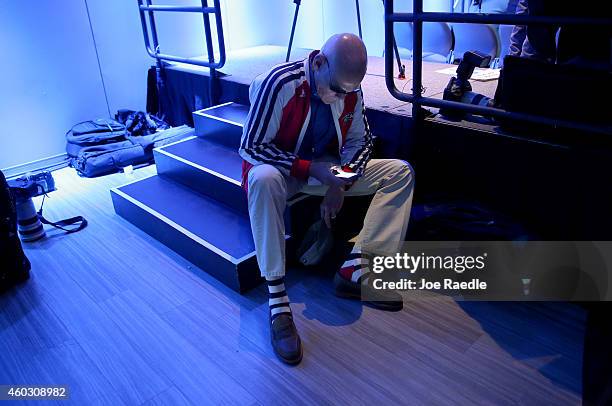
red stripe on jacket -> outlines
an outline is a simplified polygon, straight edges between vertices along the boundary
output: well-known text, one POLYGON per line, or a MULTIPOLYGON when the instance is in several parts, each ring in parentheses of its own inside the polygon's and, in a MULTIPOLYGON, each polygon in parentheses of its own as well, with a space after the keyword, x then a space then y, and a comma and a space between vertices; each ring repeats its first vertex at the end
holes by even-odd
MULTIPOLYGON (((346 136, 351 126, 353 121, 353 117, 357 101, 357 93, 351 93, 346 96, 344 100, 344 108, 342 113, 339 118, 339 123, 341 131, 342 139, 342 145, 344 145, 346 140, 346 136)), ((343 170, 350 172, 354 172, 347 166, 343 166, 343 170)))

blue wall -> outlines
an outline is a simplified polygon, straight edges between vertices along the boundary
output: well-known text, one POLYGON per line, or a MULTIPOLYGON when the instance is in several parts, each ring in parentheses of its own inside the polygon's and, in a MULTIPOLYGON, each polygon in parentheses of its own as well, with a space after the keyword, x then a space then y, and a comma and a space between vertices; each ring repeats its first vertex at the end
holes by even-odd
MULTIPOLYGON (((5 168, 62 154, 65 150, 65 134, 76 122, 112 115, 120 108, 146 109, 146 71, 153 61, 145 52, 137 6, 135 0, 39 0, 34 3, 9 0, 0 0, 0 51, 5 58, 0 75, 0 119, 3 128, 0 137, 0 168, 5 168)), ((159 24, 160 38, 167 46, 164 52, 177 52, 183 55, 203 54, 202 18, 190 14, 185 21, 162 17, 159 24)), ((184 4, 196 4, 185 0, 184 4)))
POLYGON ((94 116, 107 116, 108 112, 84 2, 80 0, 42 0, 37 2, 5 1, 0 2, 0 51, 3 56, 0 78, 0 121, 2 125, 0 136, 0 169, 64 152, 64 134, 71 125, 94 116))
POLYGON ((148 66, 155 62, 148 55, 145 50, 136 0, 87 0, 96 46, 100 61, 102 76, 107 90, 109 109, 113 116, 118 109, 125 108, 144 110, 146 106, 146 77, 148 66))

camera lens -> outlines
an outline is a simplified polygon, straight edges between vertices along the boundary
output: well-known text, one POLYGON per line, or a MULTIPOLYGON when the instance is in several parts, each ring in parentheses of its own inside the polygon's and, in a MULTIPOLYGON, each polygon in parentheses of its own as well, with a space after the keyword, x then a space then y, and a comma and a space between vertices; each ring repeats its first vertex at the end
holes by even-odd
POLYGON ((17 202, 16 206, 18 225, 18 232, 22 241, 26 242, 30 242, 38 240, 42 238, 46 235, 43 225, 40 221, 31 198, 17 202))

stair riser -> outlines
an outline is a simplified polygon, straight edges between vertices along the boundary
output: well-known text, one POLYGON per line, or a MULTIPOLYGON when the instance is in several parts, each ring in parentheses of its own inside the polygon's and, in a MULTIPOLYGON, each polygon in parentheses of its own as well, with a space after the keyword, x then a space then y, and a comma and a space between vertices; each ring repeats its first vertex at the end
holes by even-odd
POLYGON ((161 176, 182 184, 200 193, 219 201, 232 208, 242 213, 248 214, 247 200, 245 192, 237 181, 203 168, 163 150, 154 150, 155 161, 157 166, 157 172, 161 176))
POLYGON ((207 246, 198 241, 198 238, 162 216, 149 210, 143 205, 119 191, 112 190, 111 194, 115 212, 128 221, 205 271, 231 288, 239 292, 243 292, 255 286, 260 282, 256 259, 254 255, 237 264, 218 252, 213 247, 207 246))
POLYGON ((239 149, 243 128, 241 124, 222 119, 217 117, 215 118, 207 115, 205 111, 203 112, 194 112, 193 115, 195 130, 196 135, 235 149, 239 149))

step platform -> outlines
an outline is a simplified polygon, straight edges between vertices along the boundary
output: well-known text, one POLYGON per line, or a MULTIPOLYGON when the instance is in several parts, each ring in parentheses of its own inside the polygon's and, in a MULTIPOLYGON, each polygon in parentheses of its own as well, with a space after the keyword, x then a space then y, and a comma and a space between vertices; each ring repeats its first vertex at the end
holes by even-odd
POLYGON ((259 283, 259 274, 248 216, 237 212, 213 199, 194 191, 183 185, 160 176, 154 175, 142 180, 110 190, 116 213, 184 257, 234 290, 243 292, 259 283))
MULTIPOLYGON (((112 189, 111 194, 116 213, 181 255, 231 288, 242 293, 261 282, 250 224, 246 194, 241 185, 242 160, 238 152, 243 123, 248 113, 248 107, 228 103, 194 113, 197 135, 153 149, 157 170, 156 175, 112 189)), ((295 248, 289 236, 293 230, 303 233, 311 216, 304 215, 312 208, 313 197, 299 193, 288 201, 285 218, 288 259, 295 248)))
POLYGON ((239 148, 243 127, 249 111, 249 107, 236 103, 230 102, 196 111, 192 114, 197 136, 205 138, 214 142, 237 150, 239 148))
MULTIPOLYGON (((141 180, 112 189, 111 194, 115 212, 148 234, 236 291, 242 293, 258 285, 262 281, 257 263, 248 214, 242 213, 208 196, 202 194, 182 184, 158 175, 153 175, 141 180)), ((300 213, 308 203, 307 195, 294 196, 288 203, 287 213, 300 213)), ((299 216, 287 214, 288 222, 293 217, 294 227, 304 228, 299 216)), ((293 242, 287 241, 288 252, 293 250, 293 242)))
MULTIPOLYGON (((237 151, 231 148, 202 137, 190 137, 178 142, 154 149, 154 154, 158 175, 183 185, 201 194, 212 198, 248 217, 248 205, 246 192, 241 185, 242 169, 241 171, 242 160, 237 151)), ((291 213, 296 213, 295 204, 312 197, 299 192, 289 200, 285 214, 286 233, 291 234, 296 222, 300 221, 299 216, 291 218, 291 213)))
POLYGON ((184 185, 200 193, 206 195, 224 203, 239 212, 248 214, 247 200, 245 191, 241 186, 241 175, 242 159, 239 155, 237 150, 210 140, 207 138, 191 137, 178 142, 154 149, 154 156, 157 167, 157 172, 162 176, 184 185))

